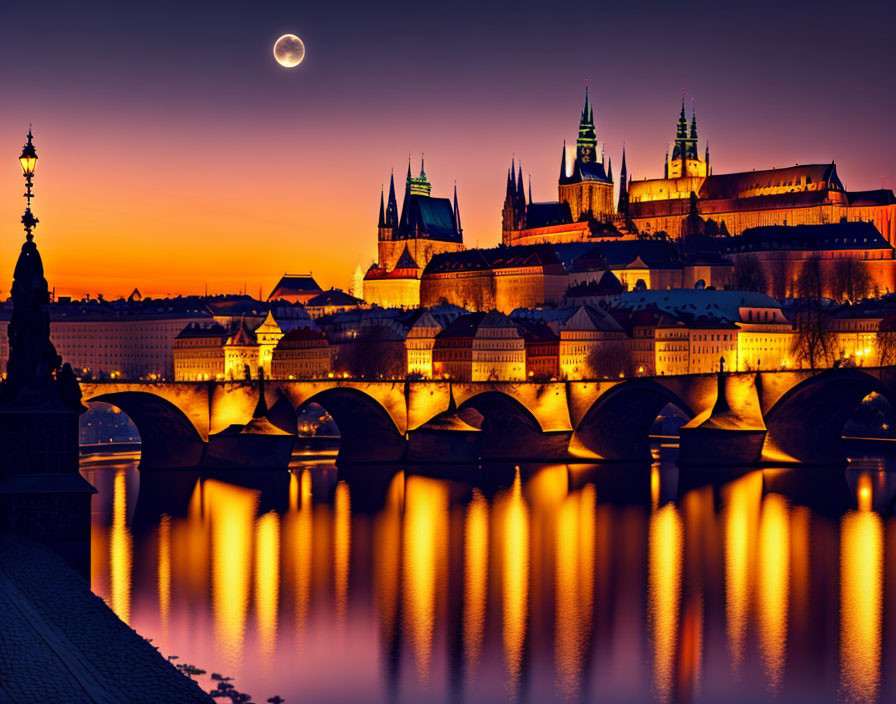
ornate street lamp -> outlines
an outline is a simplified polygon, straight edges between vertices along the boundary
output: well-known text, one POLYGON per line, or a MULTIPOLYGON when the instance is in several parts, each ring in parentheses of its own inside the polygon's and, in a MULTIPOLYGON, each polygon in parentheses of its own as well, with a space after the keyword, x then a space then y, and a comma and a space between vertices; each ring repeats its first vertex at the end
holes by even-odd
POLYGON ((27 137, 27 141, 19 158, 26 184, 26 192, 24 196, 27 200, 26 210, 21 219, 26 232, 26 239, 30 242, 33 238, 32 231, 40 221, 31 213, 30 204, 33 197, 32 189, 33 185, 33 178, 36 166, 37 156, 35 148, 32 142, 33 137, 30 125, 27 137))

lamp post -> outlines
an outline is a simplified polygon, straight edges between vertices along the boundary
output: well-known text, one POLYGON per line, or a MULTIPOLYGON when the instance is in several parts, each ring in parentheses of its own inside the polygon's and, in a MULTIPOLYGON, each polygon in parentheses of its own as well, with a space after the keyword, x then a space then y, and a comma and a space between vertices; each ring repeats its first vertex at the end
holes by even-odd
POLYGON ((30 125, 27 137, 27 142, 24 146, 19 160, 22 167, 26 185, 26 192, 24 196, 27 200, 26 209, 21 220, 24 226, 27 240, 30 241, 34 238, 32 231, 40 221, 31 213, 30 204, 33 197, 32 189, 33 185, 33 178, 36 166, 37 156, 35 148, 32 142, 33 137, 30 125))

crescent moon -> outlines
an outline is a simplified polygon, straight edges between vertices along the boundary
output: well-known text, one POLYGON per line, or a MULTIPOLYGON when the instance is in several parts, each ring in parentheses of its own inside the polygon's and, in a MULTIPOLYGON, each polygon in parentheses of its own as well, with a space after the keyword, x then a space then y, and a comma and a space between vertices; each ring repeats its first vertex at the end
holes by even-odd
POLYGON ((276 41, 273 48, 273 54, 276 60, 280 65, 288 68, 292 68, 299 65, 303 61, 305 54, 305 46, 299 37, 293 34, 285 34, 276 41))

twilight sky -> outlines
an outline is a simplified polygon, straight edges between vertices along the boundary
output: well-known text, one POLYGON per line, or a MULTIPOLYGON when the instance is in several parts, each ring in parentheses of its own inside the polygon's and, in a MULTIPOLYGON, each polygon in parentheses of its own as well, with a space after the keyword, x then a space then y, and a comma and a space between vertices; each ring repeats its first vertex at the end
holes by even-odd
POLYGON ((555 200, 562 140, 574 141, 585 78, 591 83, 598 134, 617 177, 623 140, 634 178, 660 177, 666 145, 673 136, 682 86, 695 99, 701 141, 708 138, 715 173, 834 160, 849 189, 896 187, 896 93, 894 87, 896 3, 763 0, 747 2, 513 2, 312 2, 248 0, 126 2, 9 0, 0 4, 0 155, 0 271, 10 280, 20 241, 23 184, 17 160, 29 122, 33 122, 39 159, 34 210, 41 222, 36 233, 50 283, 61 294, 127 294, 135 285, 145 294, 228 292, 268 293, 282 272, 312 271, 320 285, 346 287, 356 262, 366 268, 375 257, 379 190, 394 167, 401 190, 410 152, 416 170, 423 151, 434 194, 448 196, 457 181, 466 245, 492 246, 500 240, 500 215, 507 167, 514 152, 531 174, 535 200, 555 200), (308 53, 301 67, 286 70, 275 63, 270 49, 278 36, 289 31, 303 38, 308 53))

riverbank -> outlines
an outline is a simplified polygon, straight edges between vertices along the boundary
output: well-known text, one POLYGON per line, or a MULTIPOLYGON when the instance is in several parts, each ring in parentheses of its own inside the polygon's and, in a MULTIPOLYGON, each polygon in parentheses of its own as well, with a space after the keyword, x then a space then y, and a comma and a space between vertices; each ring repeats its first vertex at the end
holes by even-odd
POLYGON ((181 673, 137 633, 120 620, 90 589, 88 582, 72 570, 48 547, 8 534, 0 534, 0 673, 0 701, 4 704, 33 704, 37 702, 58 702, 104 704, 155 702, 209 703, 213 701, 196 683, 181 673))

